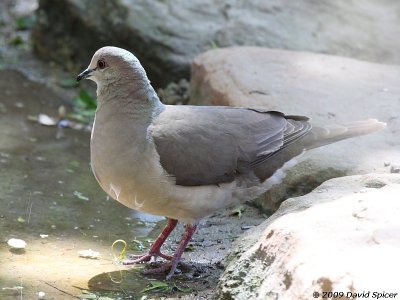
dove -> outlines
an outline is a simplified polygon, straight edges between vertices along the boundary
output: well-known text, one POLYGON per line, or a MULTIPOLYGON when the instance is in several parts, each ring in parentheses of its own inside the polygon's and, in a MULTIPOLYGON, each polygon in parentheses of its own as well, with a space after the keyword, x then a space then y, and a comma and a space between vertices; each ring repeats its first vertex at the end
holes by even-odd
POLYGON ((111 197, 129 208, 150 214, 167 217, 167 224, 146 254, 128 257, 123 263, 127 265, 152 261, 160 257, 166 260, 161 265, 144 273, 168 272, 166 279, 173 277, 186 247, 194 234, 201 219, 215 212, 255 198, 282 180, 286 171, 296 163, 304 151, 360 135, 368 134, 383 128, 386 124, 374 119, 352 122, 344 125, 314 126, 306 116, 286 115, 280 112, 261 109, 219 106, 164 105, 159 99, 138 59, 131 52, 117 47, 108 46, 100 49, 94 54, 87 69, 78 75, 77 80, 90 79, 97 83, 97 108, 91 134, 90 150, 92 171, 101 188, 111 197), (185 230, 174 254, 170 256, 161 252, 162 245, 180 221, 185 225, 185 230))

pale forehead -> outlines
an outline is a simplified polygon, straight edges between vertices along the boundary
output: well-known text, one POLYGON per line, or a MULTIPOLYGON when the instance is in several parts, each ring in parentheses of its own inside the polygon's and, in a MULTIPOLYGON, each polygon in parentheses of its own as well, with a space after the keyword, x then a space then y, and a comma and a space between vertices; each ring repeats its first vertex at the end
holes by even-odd
POLYGON ((107 59, 113 59, 132 62, 133 61, 138 61, 136 57, 130 52, 124 49, 116 47, 111 46, 107 46, 97 50, 92 59, 92 61, 97 60, 101 58, 107 59))

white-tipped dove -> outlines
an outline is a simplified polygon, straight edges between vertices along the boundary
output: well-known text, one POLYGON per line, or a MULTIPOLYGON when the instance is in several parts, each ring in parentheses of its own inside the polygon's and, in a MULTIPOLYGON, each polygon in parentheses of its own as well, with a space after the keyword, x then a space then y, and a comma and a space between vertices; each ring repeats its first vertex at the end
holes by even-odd
POLYGON ((103 47, 95 53, 88 68, 78 76, 77 80, 88 78, 97 83, 97 98, 98 104, 91 136, 91 166, 98 183, 108 195, 130 208, 155 215, 167 216, 168 223, 147 254, 131 258, 124 263, 131 264, 148 261, 154 258, 161 257, 169 261, 148 273, 169 271, 168 279, 173 276, 184 250, 196 229, 199 220, 216 211, 257 197, 282 178, 282 170, 293 165, 293 160, 305 150, 325 145, 344 139, 370 133, 386 126, 385 124, 372 119, 341 126, 315 127, 304 116, 287 116, 280 112, 255 109, 209 106, 183 106, 165 105, 161 103, 138 59, 131 52, 115 47, 103 47), (161 253, 160 248, 179 220, 185 224, 185 231, 174 255, 170 256, 161 253))

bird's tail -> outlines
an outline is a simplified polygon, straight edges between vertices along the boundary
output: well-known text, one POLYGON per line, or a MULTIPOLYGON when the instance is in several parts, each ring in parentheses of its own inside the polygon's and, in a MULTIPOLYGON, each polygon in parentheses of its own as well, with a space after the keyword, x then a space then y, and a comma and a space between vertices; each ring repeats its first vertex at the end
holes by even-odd
POLYGON ((302 144, 305 149, 311 149, 319 147, 336 142, 342 140, 358 136, 369 134, 376 131, 380 130, 386 127, 386 123, 377 121, 376 119, 367 119, 369 120, 358 121, 340 125, 332 125, 321 127, 313 127, 309 133, 302 139, 302 144))

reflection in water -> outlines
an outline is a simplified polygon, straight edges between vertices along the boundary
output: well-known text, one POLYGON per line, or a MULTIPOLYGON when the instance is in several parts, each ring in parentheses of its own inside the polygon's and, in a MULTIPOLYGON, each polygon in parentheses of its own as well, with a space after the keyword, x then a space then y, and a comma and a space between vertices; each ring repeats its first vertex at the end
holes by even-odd
MULTIPOLYGON (((190 293, 194 290, 199 290, 198 283, 199 278, 195 278, 190 270, 184 270, 185 272, 175 277, 170 281, 165 281, 166 274, 143 275, 139 272, 145 267, 139 265, 129 270, 121 270, 99 274, 91 278, 88 283, 90 291, 98 295, 109 295, 109 292, 113 292, 114 297, 116 294, 124 299, 140 299, 143 295, 164 296, 173 295, 177 296, 190 293)), ((195 269, 202 266, 195 266, 195 269)), ((203 288, 207 288, 205 284, 203 288)))

